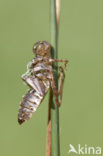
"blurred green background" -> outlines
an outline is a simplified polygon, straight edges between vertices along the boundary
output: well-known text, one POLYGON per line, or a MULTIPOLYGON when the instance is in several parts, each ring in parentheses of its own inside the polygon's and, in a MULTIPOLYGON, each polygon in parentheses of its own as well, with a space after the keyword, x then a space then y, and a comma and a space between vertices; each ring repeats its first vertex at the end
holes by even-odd
MULTIPOLYGON (((61 149, 61 156, 68 156, 69 144, 76 146, 78 144, 91 146, 101 146, 103 149, 103 1, 99 0, 61 0, 61 7, 60 31, 59 40, 59 58, 64 58, 69 59, 69 64, 66 73, 66 78, 64 88, 63 102, 60 111, 60 127, 61 149)), ((48 94, 47 96, 31 120, 21 126, 18 125, 17 120, 17 115, 19 104, 28 87, 24 85, 21 79, 21 75, 26 72, 26 64, 34 57, 32 53, 32 47, 34 43, 40 40, 45 40, 50 42, 50 1, 34 0, 27 1, 23 0, 0 0, 0 155, 5 156, 19 155, 26 156, 31 155, 29 156, 40 155, 45 156, 46 140, 47 109, 48 107, 48 94)), ((73 156, 76 154, 69 154, 73 156)))

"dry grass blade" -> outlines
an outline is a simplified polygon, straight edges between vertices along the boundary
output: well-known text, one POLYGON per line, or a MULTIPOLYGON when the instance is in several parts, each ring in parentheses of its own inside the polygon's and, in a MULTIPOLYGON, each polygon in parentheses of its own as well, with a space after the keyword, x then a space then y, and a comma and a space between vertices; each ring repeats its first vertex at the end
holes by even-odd
POLYGON ((60 0, 56 0, 56 13, 57 23, 57 27, 59 23, 60 13, 60 0))

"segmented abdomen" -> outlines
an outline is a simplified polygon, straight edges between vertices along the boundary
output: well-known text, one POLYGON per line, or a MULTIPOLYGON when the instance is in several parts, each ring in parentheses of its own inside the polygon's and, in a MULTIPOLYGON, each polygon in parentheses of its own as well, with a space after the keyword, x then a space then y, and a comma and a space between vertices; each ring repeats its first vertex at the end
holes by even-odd
POLYGON ((19 124, 21 124, 26 121, 29 120, 37 109, 41 102, 44 98, 44 97, 48 90, 50 86, 50 84, 48 80, 41 80, 38 78, 34 76, 24 76, 23 78, 24 80, 32 89, 29 90, 27 94, 23 97, 23 101, 20 104, 20 106, 18 114, 18 120, 19 124))
POLYGON ((20 105, 18 116, 18 120, 19 124, 21 124, 25 121, 29 120, 32 116, 33 114, 37 109, 43 98, 44 97, 39 95, 39 93, 38 95, 36 91, 31 89, 32 90, 29 90, 27 94, 23 97, 23 100, 20 105))

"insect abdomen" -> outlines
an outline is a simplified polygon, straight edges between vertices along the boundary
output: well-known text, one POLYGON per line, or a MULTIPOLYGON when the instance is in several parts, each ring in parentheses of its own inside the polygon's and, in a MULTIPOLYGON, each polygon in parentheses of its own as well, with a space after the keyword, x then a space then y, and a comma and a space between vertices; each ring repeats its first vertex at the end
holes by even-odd
POLYGON ((41 102, 43 98, 43 96, 38 95, 36 91, 31 89, 32 90, 29 90, 27 94, 23 97, 23 100, 20 105, 18 116, 18 120, 19 124, 21 124, 25 121, 29 120, 32 116, 33 114, 37 109, 41 102))
POLYGON ((45 80, 44 82, 42 79, 42 81, 35 77, 35 76, 33 77, 29 76, 25 76, 23 77, 25 82, 31 87, 32 87, 32 89, 28 91, 28 93, 23 97, 23 101, 20 104, 20 106, 18 116, 18 120, 19 124, 21 124, 26 121, 29 120, 37 109, 40 104, 44 98, 49 88, 49 81, 45 80))

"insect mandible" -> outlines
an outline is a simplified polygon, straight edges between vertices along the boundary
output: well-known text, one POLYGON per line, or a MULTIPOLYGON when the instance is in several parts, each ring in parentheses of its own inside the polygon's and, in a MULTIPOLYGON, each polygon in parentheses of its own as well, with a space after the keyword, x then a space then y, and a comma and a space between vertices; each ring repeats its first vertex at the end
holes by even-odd
POLYGON ((36 43, 35 43, 33 47, 33 53, 34 53, 36 57, 28 63, 27 67, 27 71, 26 73, 22 75, 22 78, 25 82, 30 88, 30 89, 27 94, 25 94, 22 101, 21 101, 18 113, 18 123, 21 124, 26 121, 30 119, 44 98, 49 89, 52 88, 53 93, 55 98, 55 101, 58 107, 59 107, 62 101, 63 84, 64 82, 65 75, 64 71, 65 67, 68 62, 68 60, 58 59, 52 59, 51 56, 51 46, 48 42, 44 41, 40 41, 36 43), (54 62, 65 62, 64 67, 60 66, 58 66, 59 72, 59 85, 58 90, 56 87, 53 72, 54 70, 52 66, 54 62))

